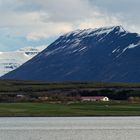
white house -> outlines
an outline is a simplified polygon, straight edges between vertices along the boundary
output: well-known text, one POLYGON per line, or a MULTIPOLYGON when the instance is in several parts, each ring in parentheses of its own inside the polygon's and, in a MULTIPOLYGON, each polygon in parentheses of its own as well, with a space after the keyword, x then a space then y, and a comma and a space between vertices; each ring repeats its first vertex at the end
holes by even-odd
POLYGON ((81 101, 109 101, 109 98, 105 96, 82 96, 81 99, 81 101))

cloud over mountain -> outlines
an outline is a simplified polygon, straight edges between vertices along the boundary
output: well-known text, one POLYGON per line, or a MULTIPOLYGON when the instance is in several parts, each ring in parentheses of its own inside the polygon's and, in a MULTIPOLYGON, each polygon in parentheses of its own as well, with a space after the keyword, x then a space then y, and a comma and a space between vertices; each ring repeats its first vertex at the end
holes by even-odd
MULTIPOLYGON (((58 36, 66 32, 71 31, 77 29, 92 28, 104 26, 117 25, 122 25, 127 28, 135 31, 139 31, 139 23, 140 21, 138 16, 139 10, 138 6, 140 3, 138 0, 133 0, 133 2, 130 0, 115 1, 109 0, 106 2, 102 0, 55 0, 30 0, 26 1, 20 0, 0 0, 0 34, 4 37, 0 39, 0 50, 8 49, 10 50, 17 43, 21 47, 34 44, 39 42, 39 45, 43 45, 46 43, 48 44, 54 40, 58 36), (7 36, 9 36, 12 38, 7 41, 7 36), (22 37, 25 40, 21 40, 22 37), (5 43, 9 41, 9 44, 5 43)), ((18 48, 13 48, 16 49, 18 48)))

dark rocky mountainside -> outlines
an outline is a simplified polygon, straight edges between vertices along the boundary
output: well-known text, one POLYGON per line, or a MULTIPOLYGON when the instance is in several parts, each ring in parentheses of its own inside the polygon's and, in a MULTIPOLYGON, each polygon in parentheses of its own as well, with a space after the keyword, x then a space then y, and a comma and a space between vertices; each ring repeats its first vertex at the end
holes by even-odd
POLYGON ((140 35, 136 33, 131 33, 125 30, 120 26, 116 26, 112 27, 109 27, 96 29, 92 29, 78 30, 71 32, 59 37, 56 41, 43 51, 32 59, 17 69, 9 73, 2 77, 4 79, 36 80, 59 81, 94 81, 117 82, 140 82, 140 35))

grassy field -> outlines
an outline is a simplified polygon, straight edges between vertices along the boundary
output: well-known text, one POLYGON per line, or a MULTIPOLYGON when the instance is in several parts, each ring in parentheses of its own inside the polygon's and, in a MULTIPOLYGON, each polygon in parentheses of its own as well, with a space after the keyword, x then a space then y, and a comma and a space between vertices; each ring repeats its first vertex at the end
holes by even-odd
POLYGON ((39 116, 58 116, 56 117, 63 116, 133 116, 139 116, 140 114, 140 105, 139 103, 135 103, 123 102, 124 101, 119 102, 113 101, 115 102, 98 102, 82 103, 64 104, 59 104, 41 103, 0 103, 0 116, 39 116))

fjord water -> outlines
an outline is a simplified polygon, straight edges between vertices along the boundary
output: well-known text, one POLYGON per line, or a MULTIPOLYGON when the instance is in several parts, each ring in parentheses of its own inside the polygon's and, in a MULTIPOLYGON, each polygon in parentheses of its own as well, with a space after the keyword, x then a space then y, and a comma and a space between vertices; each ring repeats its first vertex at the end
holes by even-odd
POLYGON ((14 117, 16 118, 0 118, 0 140, 139 140, 140 138, 140 117, 54 117, 48 118, 50 117, 42 118, 18 118, 14 117))

